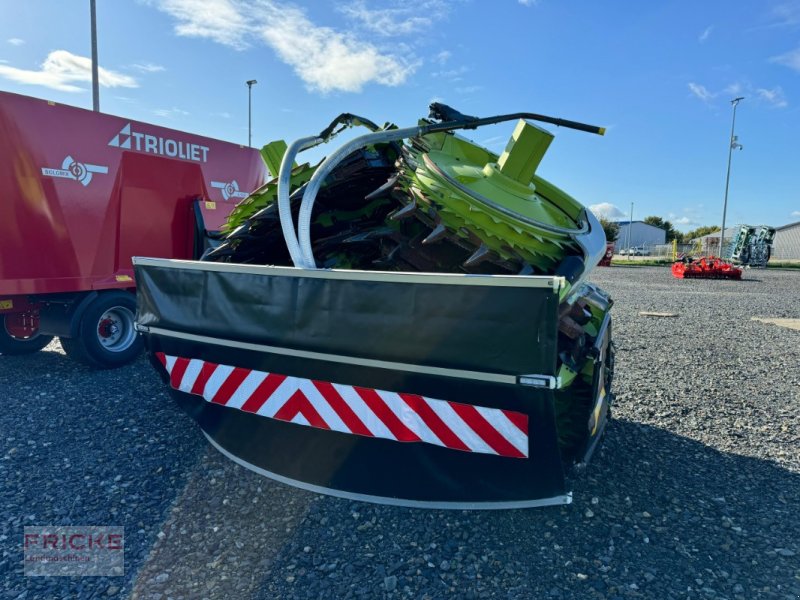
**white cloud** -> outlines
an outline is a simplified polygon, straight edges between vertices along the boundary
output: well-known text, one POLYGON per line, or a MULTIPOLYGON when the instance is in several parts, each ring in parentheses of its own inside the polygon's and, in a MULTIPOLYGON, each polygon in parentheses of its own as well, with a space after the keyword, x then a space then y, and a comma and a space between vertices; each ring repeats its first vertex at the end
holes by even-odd
POLYGON ((735 96, 742 93, 743 89, 742 83, 737 82, 728 85, 723 91, 727 94, 735 96))
POLYGON ((674 225, 695 225, 698 223, 689 217, 685 216, 671 220, 674 225))
POLYGON ((532 6, 537 5, 539 0, 518 0, 519 4, 526 6, 532 6))
POLYGON ((22 39, 18 38, 11 38, 7 39, 7 43, 8 43, 15 46, 19 46, 24 44, 26 42, 22 39))
POLYGON ((443 65, 451 58, 452 54, 449 50, 441 50, 434 58, 435 62, 441 65, 443 65))
POLYGON ((691 81, 688 85, 690 92, 695 96, 705 102, 707 102, 714 98, 716 94, 710 92, 705 86, 692 82, 691 81))
POLYGON ((156 109, 152 111, 155 115, 169 118, 179 116, 188 116, 190 113, 184 110, 175 107, 168 109, 156 109))
POLYGON ((703 43, 708 39, 714 28, 714 26, 710 24, 698 37, 698 42, 703 43))
MULTIPOLYGON (((51 51, 39 70, 26 70, 0 64, 0 76, 23 84, 38 85, 61 91, 72 92, 79 92, 86 88, 74 84, 81 83, 90 83, 92 78, 91 71, 91 60, 87 57, 75 55, 65 50, 51 51)), ((132 88, 139 86, 134 78, 120 73, 99 67, 99 84, 104 87, 123 87, 132 88)))
POLYGON ((459 94, 466 95, 472 94, 482 90, 484 86, 476 85, 471 86, 456 87, 454 91, 459 94))
POLYGON ((788 102, 782 89, 779 85, 771 89, 760 88, 756 90, 759 98, 774 107, 779 108, 784 108, 788 106, 788 102))
POLYGON ((794 70, 800 72, 800 47, 798 48, 783 54, 770 58, 770 62, 781 64, 794 70))
POLYGON ((800 24, 800 2, 789 0, 789 1, 779 4, 773 7, 771 13, 771 17, 773 21, 772 26, 792 26, 800 24))
POLYGON ((401 58, 381 53, 375 46, 361 41, 348 34, 338 32, 330 28, 317 26, 307 19, 303 11, 295 8, 269 6, 265 4, 263 12, 264 20, 260 32, 261 36, 310 88, 323 92, 338 91, 359 92, 366 83, 374 82, 389 86, 401 85, 416 69, 418 64, 408 62, 401 58))
POLYGON ((4 59, 0 59, 0 64, 6 64, 10 61, 4 59))
POLYGON ((791 214, 792 217, 800 217, 800 211, 793 211, 791 214))
POLYGON ((337 8, 341 13, 359 22, 361 26, 375 33, 385 36, 397 36, 413 34, 429 28, 438 20, 442 19, 448 13, 449 5, 443 0, 426 0, 414 3, 403 2, 388 8, 369 8, 365 0, 356 0, 337 8))
POLYGON ((622 210, 612 203, 606 202, 592 205, 588 207, 595 215, 611 220, 615 220, 624 218, 625 214, 622 210))
POLYGON ((206 38, 242 51, 256 42, 264 43, 273 49, 281 60, 292 68, 310 89, 325 93, 333 91, 359 92, 366 84, 373 82, 388 86, 402 85, 419 66, 418 62, 381 51, 376 46, 353 34, 318 25, 310 20, 303 9, 271 0, 150 0, 161 10, 171 15, 178 21, 175 30, 178 35, 206 38))
POLYGON ((165 71, 165 67, 157 64, 149 63, 136 63, 131 66, 132 68, 141 72, 148 73, 160 72, 165 71))
POLYGON ((178 21, 175 27, 175 31, 179 36, 208 38, 218 43, 242 50, 248 47, 247 38, 252 29, 243 6, 236 0, 151 0, 150 4, 154 4, 161 10, 169 14, 178 21))
POLYGON ((452 82, 457 82, 463 79, 462 75, 470 70, 465 66, 460 66, 460 67, 444 70, 438 71, 431 73, 431 77, 439 79, 446 79, 452 82))

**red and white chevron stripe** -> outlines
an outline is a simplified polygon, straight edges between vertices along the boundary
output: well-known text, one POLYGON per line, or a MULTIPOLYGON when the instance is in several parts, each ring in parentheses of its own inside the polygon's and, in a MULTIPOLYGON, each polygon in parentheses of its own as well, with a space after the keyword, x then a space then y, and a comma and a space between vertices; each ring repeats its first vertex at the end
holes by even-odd
POLYGON ((422 396, 301 378, 167 355, 158 351, 156 355, 170 376, 170 384, 174 389, 204 397, 206 401, 266 417, 327 430, 404 442, 422 442, 457 450, 518 458, 528 458, 528 416, 521 413, 430 398, 422 396))

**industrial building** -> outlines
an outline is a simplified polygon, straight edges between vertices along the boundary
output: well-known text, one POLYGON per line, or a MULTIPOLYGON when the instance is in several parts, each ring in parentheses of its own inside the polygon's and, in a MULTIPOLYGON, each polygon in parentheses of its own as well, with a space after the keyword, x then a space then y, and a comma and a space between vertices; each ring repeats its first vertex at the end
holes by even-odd
MULTIPOLYGON (((706 235, 689 240, 692 245, 699 249, 702 254, 714 256, 719 256, 720 233, 717 231, 706 235)), ((725 246, 728 250, 739 230, 739 225, 725 229, 725 246)))
POLYGON ((776 233, 773 245, 773 249, 772 258, 776 260, 783 260, 800 259, 800 221, 776 228, 776 233))
POLYGON ((646 223, 642 221, 618 221, 619 229, 619 234, 616 241, 617 248, 639 247, 644 246, 648 248, 660 244, 664 244, 666 239, 666 231, 660 228, 646 223))

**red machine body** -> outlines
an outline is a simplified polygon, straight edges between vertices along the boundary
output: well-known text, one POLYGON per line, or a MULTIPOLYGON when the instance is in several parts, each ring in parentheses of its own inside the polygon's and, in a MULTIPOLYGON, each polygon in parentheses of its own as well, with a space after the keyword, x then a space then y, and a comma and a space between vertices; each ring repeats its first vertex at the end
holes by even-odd
POLYGON ((741 279, 742 274, 742 270, 733 265, 729 262, 715 257, 701 257, 697 259, 686 259, 673 263, 672 268, 672 273, 675 278, 697 278, 720 279, 741 279))
POLYGON ((611 266, 611 264, 613 257, 615 246, 614 242, 607 242, 606 247, 606 251, 604 255, 598 263, 598 266, 611 266))
MULTIPOLYGON (((132 255, 172 258, 193 258, 202 247, 207 233, 218 229, 238 201, 265 181, 269 173, 256 149, 149 124, 20 95, 0 92, 0 320, 0 338, 6 333, 23 340, 34 334, 41 308, 51 302, 74 305, 81 295, 113 289, 134 290, 132 255)), ((41 333, 69 336, 62 322, 48 331, 43 320, 41 333)), ((0 344, 0 352, 10 352, 0 344)))

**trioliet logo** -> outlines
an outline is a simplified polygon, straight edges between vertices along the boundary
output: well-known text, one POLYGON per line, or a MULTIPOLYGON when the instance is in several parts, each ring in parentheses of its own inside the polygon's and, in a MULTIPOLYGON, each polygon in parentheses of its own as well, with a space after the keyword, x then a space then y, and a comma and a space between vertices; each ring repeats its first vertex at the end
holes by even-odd
POLYGON ((132 130, 131 124, 127 123, 111 140, 108 145, 114 147, 148 153, 206 163, 208 158, 209 147, 184 141, 161 137, 132 130))

